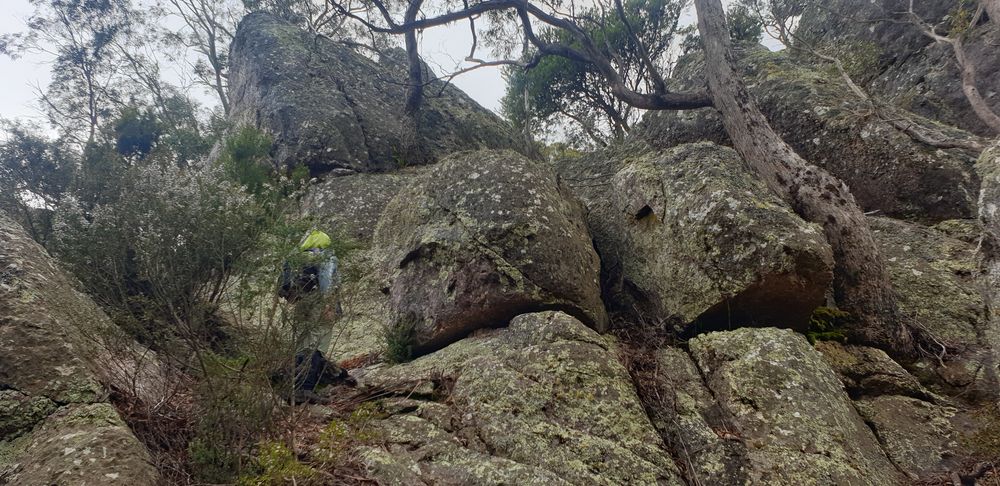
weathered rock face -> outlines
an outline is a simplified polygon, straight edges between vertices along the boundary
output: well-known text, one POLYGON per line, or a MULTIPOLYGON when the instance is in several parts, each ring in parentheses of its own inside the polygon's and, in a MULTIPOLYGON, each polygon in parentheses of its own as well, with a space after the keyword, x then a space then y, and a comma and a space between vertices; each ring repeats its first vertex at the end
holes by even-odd
POLYGON ((505 124, 455 88, 436 82, 426 86, 428 95, 416 125, 403 112, 406 67, 391 55, 376 62, 341 44, 300 30, 291 25, 264 14, 249 14, 242 20, 232 43, 230 80, 231 120, 266 130, 275 136, 275 160, 285 166, 306 165, 314 174, 332 171, 345 172, 382 171, 431 162, 457 149, 517 147, 505 124))
POLYGON ((868 221, 890 273, 890 278, 899 295, 900 309, 915 316, 921 326, 934 334, 936 338, 958 350, 975 346, 978 326, 983 322, 983 304, 979 289, 974 279, 976 268, 975 245, 953 238, 933 229, 888 218, 870 217, 868 221))
POLYGON ((371 240, 380 215, 386 206, 404 186, 429 168, 425 166, 402 169, 398 171, 382 173, 362 173, 338 177, 331 177, 311 187, 302 202, 304 215, 316 217, 325 231, 353 238, 360 242, 367 242, 371 240))
MULTIPOLYGON (((863 209, 898 218, 928 222, 973 217, 978 181, 972 169, 974 156, 958 149, 941 150, 918 143, 901 131, 870 113, 870 108, 850 92, 838 76, 809 69, 783 53, 772 53, 760 49, 747 51, 740 62, 751 91, 773 127, 806 160, 824 168, 846 182, 863 209)), ((719 117, 713 110, 704 109, 684 112, 653 112, 632 132, 655 147, 665 148, 692 141, 709 140, 725 144, 729 143, 719 117)), ((962 140, 973 136, 959 130, 936 126, 948 136, 962 140)), ((683 70, 698 73, 701 61, 693 55, 683 70)), ((914 116, 914 121, 923 124, 932 123, 914 116)))
POLYGON ((892 462, 913 479, 945 474, 951 470, 960 469, 958 462, 961 450, 951 421, 957 411, 953 408, 937 405, 911 397, 895 395, 885 395, 856 401, 858 411, 875 432, 892 462))
POLYGON ((898 395, 922 398, 929 398, 929 394, 921 385, 917 379, 891 358, 884 351, 874 348, 855 345, 846 345, 833 341, 818 341, 815 346, 829 366, 836 372, 851 397, 856 398, 865 396, 898 395))
POLYGON ((688 470, 688 477, 697 478, 701 484, 734 485, 752 484, 753 468, 749 461, 746 444, 739 440, 737 427, 717 404, 711 392, 705 384, 696 364, 684 350, 672 347, 665 347, 658 351, 655 358, 657 369, 655 394, 659 401, 648 408, 652 422, 664 438, 675 455, 681 457, 688 470))
POLYGON ((58 268, 42 247, 30 239, 15 222, 0 214, 0 484, 77 484, 152 485, 157 483, 157 474, 144 447, 121 420, 112 406, 105 402, 104 390, 99 381, 108 377, 97 373, 94 334, 106 331, 111 326, 107 318, 88 297, 76 291, 72 283, 58 268))
POLYGON ((744 328, 735 331, 704 334, 690 341, 690 352, 718 405, 734 426, 734 433, 745 445, 753 481, 758 484, 899 484, 900 480, 895 468, 883 452, 876 438, 858 415, 836 375, 802 336, 789 330, 744 328))
POLYGON ((499 326, 520 313, 549 309, 563 309, 598 330, 606 329, 608 321, 600 296, 599 261, 584 223, 580 206, 557 181, 552 169, 511 152, 480 151, 456 154, 434 166, 428 173, 399 193, 386 208, 376 230, 373 250, 381 256, 389 281, 389 299, 397 317, 417 320, 417 348, 430 349, 446 345, 478 328, 499 326))
POLYGON ((588 210, 587 219, 604 268, 609 293, 622 301, 633 300, 652 316, 677 318, 682 324, 697 323, 694 329, 716 329, 740 325, 773 325, 804 327, 812 310, 821 304, 832 277, 832 254, 820 228, 800 219, 745 169, 735 151, 710 143, 686 144, 671 149, 619 156, 603 154, 580 160, 567 161, 560 169, 565 181, 580 195, 588 210))
POLYGON ((485 331, 407 364, 371 370, 360 382, 380 390, 397 390, 409 399, 385 399, 381 405, 392 414, 376 425, 388 442, 387 448, 364 448, 360 456, 378 480, 387 484, 479 484, 570 485, 685 484, 645 414, 624 367, 616 360, 616 346, 572 317, 556 311, 519 315, 504 329, 485 331))
MULTIPOLYGON (((977 268, 976 243, 953 238, 938 230, 887 218, 871 217, 869 221, 876 241, 886 263, 902 311, 912 317, 914 325, 934 343, 934 353, 942 353, 941 345, 946 347, 942 362, 935 359, 923 361, 914 372, 926 383, 938 392, 954 391, 973 385, 965 394, 975 391, 987 392, 980 367, 987 356, 989 327, 985 318, 981 284, 976 281, 977 268)), ((946 226, 954 228, 960 225, 953 223, 946 226)))
MULTIPOLYGON (((877 64, 868 68, 867 77, 858 81, 866 82, 874 94, 914 113, 982 135, 991 135, 991 131, 974 113, 961 88, 961 76, 951 46, 930 40, 914 25, 907 23, 904 14, 909 6, 907 0, 879 0, 868 2, 845 0, 832 0, 816 6, 807 7, 798 33, 814 43, 840 46, 844 56, 850 59, 852 48, 870 50, 877 54, 877 64)), ((994 53, 1000 38, 1000 29, 992 22, 984 22, 965 35, 964 42, 966 58, 976 67, 979 88, 986 101, 995 111, 1000 110, 1000 61, 994 53)), ((939 24, 945 16, 952 13, 960 5, 948 0, 927 0, 913 3, 916 13, 931 25, 939 24)), ((975 9, 971 4, 966 9, 975 9)))

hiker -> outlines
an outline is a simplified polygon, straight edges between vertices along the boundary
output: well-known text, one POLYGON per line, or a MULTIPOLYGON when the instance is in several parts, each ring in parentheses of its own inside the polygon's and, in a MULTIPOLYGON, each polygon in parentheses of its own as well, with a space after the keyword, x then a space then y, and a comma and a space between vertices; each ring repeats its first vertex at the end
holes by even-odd
POLYGON ((280 295, 290 302, 295 302, 305 294, 317 288, 322 296, 327 297, 340 285, 339 268, 339 261, 331 248, 331 238, 324 232, 313 228, 300 243, 299 250, 305 254, 304 263, 297 273, 293 272, 292 264, 286 261, 284 265, 280 295))
POLYGON ((333 313, 342 314, 336 290, 340 285, 339 262, 331 246, 331 238, 324 232, 314 228, 307 233, 299 245, 298 250, 301 254, 285 262, 279 295, 295 305, 295 321, 298 329, 295 333, 296 351, 292 385, 293 397, 288 397, 293 403, 319 402, 323 399, 316 392, 318 388, 335 383, 349 383, 353 381, 346 372, 327 360, 322 352, 330 347, 332 328, 330 321, 333 313))

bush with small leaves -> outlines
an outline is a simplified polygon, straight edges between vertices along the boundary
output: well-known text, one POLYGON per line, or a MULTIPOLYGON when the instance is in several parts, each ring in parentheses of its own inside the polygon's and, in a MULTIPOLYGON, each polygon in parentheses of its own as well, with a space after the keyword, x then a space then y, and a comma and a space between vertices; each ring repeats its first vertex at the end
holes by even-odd
POLYGON ((413 359, 413 349, 415 342, 418 323, 418 318, 412 314, 406 314, 384 328, 383 332, 383 336, 385 344, 385 357, 388 362, 397 364, 407 362, 413 359))

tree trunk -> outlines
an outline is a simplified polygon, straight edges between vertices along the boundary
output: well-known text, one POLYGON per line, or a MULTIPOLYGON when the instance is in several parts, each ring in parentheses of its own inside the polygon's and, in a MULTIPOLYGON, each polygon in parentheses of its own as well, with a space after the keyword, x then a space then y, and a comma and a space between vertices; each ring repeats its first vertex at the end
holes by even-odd
POLYGON ((983 231, 979 248, 982 292, 985 305, 986 325, 982 333, 982 340, 985 350, 983 363, 988 387, 995 391, 994 399, 1000 404, 1000 376, 997 368, 1000 363, 1000 140, 996 140, 981 156, 976 165, 976 170, 982 180, 978 204, 979 208, 978 218, 983 231))
POLYGON ((960 36, 949 40, 961 73, 962 90, 977 116, 995 133, 1000 134, 1000 115, 992 111, 982 96, 977 85, 977 78, 975 66, 965 55, 964 44, 960 36))
POLYGON ((880 347, 897 356, 911 356, 915 348, 909 326, 902 321, 891 284, 865 217, 846 185, 828 172, 803 160, 774 131, 749 94, 744 83, 735 71, 728 30, 721 0, 695 0, 700 36, 703 44, 710 99, 722 116, 723 124, 734 146, 749 167, 777 194, 790 203, 794 210, 805 219, 822 225, 835 256, 834 291, 838 304, 854 316, 854 323, 847 331, 852 340, 880 347))
MULTIPOLYGON (((409 30, 404 34, 408 65, 408 81, 405 105, 405 113, 415 118, 423 100, 424 81, 423 76, 423 68, 419 54, 417 42, 417 30, 409 30)), ((404 16, 404 23, 411 23, 415 21, 420 9, 423 0, 412 0, 404 16)))

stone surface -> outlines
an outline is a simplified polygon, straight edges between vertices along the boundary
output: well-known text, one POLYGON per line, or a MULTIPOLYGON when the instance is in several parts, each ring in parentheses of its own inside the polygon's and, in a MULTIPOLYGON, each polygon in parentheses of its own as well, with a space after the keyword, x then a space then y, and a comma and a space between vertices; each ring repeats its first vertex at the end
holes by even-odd
POLYGON ((872 217, 869 221, 873 234, 886 262, 893 283, 899 295, 900 309, 913 315, 921 326, 944 342, 959 350, 977 345, 977 328, 983 321, 983 301, 974 279, 976 267, 975 246, 926 227, 886 218, 872 217))
POLYGON ((786 329, 767 328, 763 329, 744 328, 732 331, 703 334, 689 341, 690 352, 719 406, 731 420, 736 434, 746 445, 753 481, 760 484, 870 484, 875 485, 898 484, 900 479, 893 465, 886 457, 875 437, 856 412, 836 375, 803 336, 786 329))
POLYGON ((387 279, 388 297, 396 319, 416 323, 416 346, 420 352, 440 348, 479 328, 500 326, 520 313, 550 309, 563 309, 597 330, 607 329, 608 321, 600 296, 598 260, 579 205, 558 181, 550 168, 509 151, 460 152, 435 165, 429 172, 400 192, 386 208, 376 230, 373 251, 380 256, 387 279))
MULTIPOLYGON (((904 21, 908 0, 880 0, 861 2, 850 0, 829 0, 820 6, 807 6, 798 33, 814 43, 834 48, 842 56, 850 60, 852 50, 863 49, 873 51, 878 62, 866 67, 863 78, 856 80, 867 84, 872 93, 914 113, 985 136, 990 136, 990 130, 974 113, 961 88, 961 76, 951 47, 931 40, 920 32, 919 28, 904 21)), ((994 22, 982 22, 964 37, 966 58, 976 67, 978 86, 988 105, 996 111, 1000 110, 1000 59, 994 53, 1000 38, 1000 30, 994 22)), ((929 24, 940 24, 946 15, 952 14, 958 5, 952 0, 926 0, 914 3, 915 12, 929 24)), ((939 32, 948 32, 942 23, 939 32)), ((974 8, 972 4, 966 4, 967 9, 974 8)))
POLYGON ((655 391, 656 401, 648 407, 650 418, 673 452, 688 467, 687 478, 696 478, 700 484, 727 485, 751 484, 752 472, 745 443, 739 438, 736 427, 716 404, 715 399, 705 384, 695 363, 683 349, 665 346, 656 353, 655 391))
POLYGON ((820 227, 803 221, 748 173, 733 150, 710 143, 685 144, 668 150, 622 154, 600 153, 584 159, 567 161, 560 167, 561 175, 586 204, 588 221, 604 269, 605 291, 627 310, 637 307, 653 318, 674 318, 682 324, 696 323, 688 330, 721 329, 743 325, 776 325, 804 328, 813 309, 821 304, 832 277, 832 254, 820 227))
POLYGON ((956 456, 961 452, 951 422, 956 410, 948 407, 939 406, 914 398, 895 395, 886 395, 877 397, 863 399, 855 403, 858 411, 874 431, 888 456, 900 469, 913 477, 923 477, 942 474, 951 470, 960 469, 956 456))
POLYGON ((377 390, 391 390, 410 400, 388 399, 381 405, 390 415, 376 426, 387 444, 383 447, 368 447, 361 451, 361 456, 378 480, 391 484, 525 484, 532 485, 569 484, 581 485, 684 484, 657 434, 645 414, 624 367, 616 359, 616 346, 572 317, 557 311, 516 316, 507 328, 484 331, 407 364, 372 369, 359 382, 377 390))
POLYGON ((385 171, 434 161, 457 149, 518 147, 504 122, 454 87, 435 81, 425 87, 427 95, 417 123, 403 114, 406 68, 397 55, 390 53, 375 61, 344 45, 320 36, 315 36, 265 14, 255 13, 243 18, 232 42, 230 75, 231 121, 237 125, 248 125, 263 129, 275 135, 274 156, 280 166, 308 166, 312 173, 385 171))
POLYGON ((23 443, 24 450, 6 471, 0 466, 0 484, 45 485, 86 485, 131 486, 159 484, 157 471, 150 463, 146 449, 140 444, 112 406, 106 403, 68 405, 48 417, 42 425, 23 443))
POLYGON ((856 399, 863 396, 900 395, 921 398, 929 398, 928 392, 924 390, 919 381, 899 364, 890 358, 884 351, 866 346, 846 345, 833 341, 819 341, 814 346, 822 355, 827 364, 837 373, 849 394, 856 399))
MULTIPOLYGON (((746 76, 750 91, 774 128, 801 156, 845 181, 863 209, 892 217, 927 222, 974 216, 978 180, 972 168, 974 155, 958 149, 943 150, 920 144, 888 123, 871 114, 871 108, 850 92, 838 75, 825 71, 812 69, 785 53, 774 53, 764 50, 748 50, 740 60, 740 66, 746 76)), ((691 141, 708 140, 728 144, 719 116, 712 109, 675 112, 651 112, 633 132, 655 147, 664 148, 691 141)), ((943 136, 961 139, 974 137, 966 132, 933 124, 914 115, 906 115, 914 122, 941 131, 943 136)), ((681 71, 700 73, 702 62, 699 56, 689 56, 681 71)))
POLYGON ((330 177, 310 187, 302 202, 303 216, 317 218, 320 225, 329 233, 347 236, 363 243, 370 242, 379 218, 385 207, 406 184, 428 169, 424 167, 412 167, 393 172, 379 173, 362 173, 337 177, 330 177))
MULTIPOLYGON (((13 221, 0 214, 0 484, 100 484, 147 485, 157 484, 157 475, 145 449, 105 400, 104 384, 121 385, 120 367, 129 364, 127 353, 117 354, 111 359, 110 348, 97 344, 116 336, 114 327, 90 298, 76 290, 74 284, 56 265, 55 261, 13 221)), ((143 375, 139 375, 139 396, 145 397, 143 375)), ((149 368, 136 368, 144 372, 149 368)))

